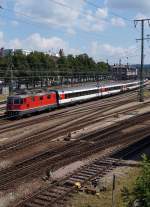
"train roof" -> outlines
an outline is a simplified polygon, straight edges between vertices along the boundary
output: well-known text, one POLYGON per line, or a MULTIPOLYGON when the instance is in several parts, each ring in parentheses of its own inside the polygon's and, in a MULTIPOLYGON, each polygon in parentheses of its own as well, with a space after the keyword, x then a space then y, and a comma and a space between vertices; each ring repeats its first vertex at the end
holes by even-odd
POLYGON ((49 95, 49 92, 53 93, 54 92, 55 94, 55 90, 51 90, 49 91, 44 91, 39 93, 35 93, 21 94, 14 95, 7 97, 10 98, 25 98, 35 96, 40 96, 49 95))
POLYGON ((78 87, 66 88, 57 90, 59 94, 60 93, 72 93, 77 92, 91 90, 95 90, 99 88, 97 87, 108 87, 108 88, 117 86, 129 84, 138 83, 138 81, 133 81, 135 82, 122 82, 112 83, 114 82, 107 84, 109 83, 98 84, 100 83, 95 84, 92 86, 93 85, 87 86, 78 87))
POLYGON ((91 90, 95 90, 99 88, 97 87, 108 87, 108 88, 117 86, 130 84, 137 83, 139 82, 137 81, 128 82, 130 81, 123 81, 125 82, 120 82, 102 83, 103 84, 99 83, 95 83, 92 85, 86 85, 78 87, 65 88, 61 89, 50 89, 46 91, 40 92, 35 93, 37 92, 35 92, 31 93, 31 92, 27 94, 18 94, 13 96, 9 96, 9 98, 25 98, 33 96, 39 96, 48 95, 50 93, 57 92, 61 94, 62 93, 72 93, 77 92, 91 90))

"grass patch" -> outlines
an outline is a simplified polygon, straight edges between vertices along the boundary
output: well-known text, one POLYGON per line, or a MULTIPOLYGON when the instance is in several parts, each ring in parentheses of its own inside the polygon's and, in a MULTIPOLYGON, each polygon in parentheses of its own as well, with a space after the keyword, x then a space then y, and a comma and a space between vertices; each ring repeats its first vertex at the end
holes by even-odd
MULTIPOLYGON (((90 195, 83 192, 80 192, 74 196, 72 200, 69 205, 69 207, 109 207, 111 206, 112 196, 112 187, 111 183, 112 179, 112 174, 107 177, 106 175, 107 189, 105 192, 100 192, 99 195, 90 195)), ((124 207, 124 206, 121 195, 121 190, 123 187, 127 187, 130 190, 132 190, 137 177, 140 175, 140 168, 122 168, 121 171, 122 173, 116 171, 116 173, 114 172, 116 175, 116 191, 115 193, 116 207, 124 207)))

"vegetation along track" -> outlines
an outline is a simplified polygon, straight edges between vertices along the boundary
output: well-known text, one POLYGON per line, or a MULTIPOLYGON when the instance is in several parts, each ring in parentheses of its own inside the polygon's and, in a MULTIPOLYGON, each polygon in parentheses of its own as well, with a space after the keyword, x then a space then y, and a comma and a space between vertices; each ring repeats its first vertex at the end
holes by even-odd
MULTIPOLYGON (((68 132, 74 131, 82 128, 91 124, 98 123, 96 122, 101 121, 110 116, 114 116, 115 113, 107 113, 107 115, 101 115, 109 109, 114 109, 115 107, 123 104, 123 101, 118 102, 120 103, 115 104, 112 106, 106 107, 108 106, 103 107, 102 105, 102 109, 99 111, 95 111, 92 113, 87 114, 89 115, 82 116, 78 114, 79 118, 76 117, 76 115, 70 117, 70 115, 67 119, 59 121, 58 122, 54 124, 52 122, 51 126, 46 129, 39 131, 41 132, 36 132, 31 135, 22 137, 22 138, 6 144, 0 146, 0 153, 8 153, 11 151, 21 149, 27 146, 30 146, 37 143, 49 140, 56 138, 61 135, 67 135, 68 132), (65 121, 65 128, 63 124, 64 124, 65 121)), ((128 109, 122 110, 119 111, 123 112, 128 112, 131 110, 135 109, 136 108, 135 106, 128 109)))
POLYGON ((57 147, 52 148, 43 153, 40 153, 33 157, 29 159, 17 163, 13 166, 4 170, 0 171, 0 189, 4 189, 13 184, 26 179, 39 176, 48 167, 51 169, 55 170, 65 165, 84 158, 88 157, 88 156, 106 149, 110 147, 123 146, 127 146, 144 138, 150 135, 149 124, 150 113, 145 114, 137 116, 138 117, 133 117, 128 120, 119 123, 102 130, 98 130, 94 133, 82 137, 78 140, 68 143, 63 146, 57 147), (131 130, 130 132, 130 127, 136 127, 138 124, 139 130, 131 130), (124 133, 124 130, 128 129, 129 131, 124 133))

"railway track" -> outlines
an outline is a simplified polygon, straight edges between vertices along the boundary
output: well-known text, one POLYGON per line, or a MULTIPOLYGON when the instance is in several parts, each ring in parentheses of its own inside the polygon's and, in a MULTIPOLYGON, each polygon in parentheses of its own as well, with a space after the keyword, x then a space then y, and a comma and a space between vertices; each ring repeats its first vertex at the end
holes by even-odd
MULTIPOLYGON (((53 183, 49 184, 47 188, 44 189, 37 192, 31 196, 23 200, 14 207, 40 207, 45 206, 56 207, 60 206, 62 207, 66 205, 68 200, 72 197, 75 192, 77 191, 75 185, 76 182, 80 182, 81 186, 83 186, 90 181, 98 180, 108 173, 110 171, 119 166, 123 166, 130 165, 125 163, 122 159, 126 158, 128 156, 133 153, 133 149, 134 147, 134 151, 139 149, 140 148, 141 149, 140 145, 141 145, 143 140, 141 140, 135 144, 135 143, 128 148, 124 148, 124 150, 120 149, 120 153, 122 152, 122 154, 117 153, 119 152, 117 151, 115 152, 118 158, 119 159, 112 157, 109 156, 98 159, 97 159, 89 165, 82 167, 68 176, 62 180, 57 182, 54 185, 53 183)), ((142 147, 146 145, 147 143, 150 144, 150 140, 148 139, 147 138, 147 142, 144 142, 142 147)), ((113 153, 112 156, 114 155, 113 153)))
MULTIPOLYGON (((65 121, 58 121, 58 123, 54 124, 53 123, 50 127, 43 130, 39 132, 36 132, 30 136, 25 136, 20 139, 17 140, 0 146, 0 154, 7 153, 5 152, 10 153, 8 152, 13 151, 21 149, 31 145, 50 140, 56 138, 61 135, 67 135, 68 131, 74 131, 83 128, 88 125, 96 123, 100 121, 104 120, 109 117, 113 117, 116 112, 114 113, 111 112, 104 116, 104 115, 101 114, 105 112, 109 109, 112 109, 119 105, 123 105, 123 101, 118 102, 120 103, 115 104, 112 106, 109 105, 109 107, 105 105, 105 107, 99 111, 95 111, 91 114, 82 117, 80 114, 81 117, 77 119, 76 115, 70 117, 65 121), (66 126, 60 126, 65 123, 63 122, 67 122, 66 126), (99 118, 94 118, 97 117, 99 118)), ((132 110, 137 108, 137 106, 133 106, 133 107, 124 110, 120 110, 120 112, 125 113, 132 111, 132 110)))
MULTIPOLYGON (((123 98, 127 99, 130 98, 130 101, 134 100, 136 96, 133 97, 133 94, 135 94, 135 92, 131 92, 128 94, 122 94, 111 97, 109 97, 105 99, 100 99, 96 101, 92 101, 84 103, 81 104, 76 106, 70 107, 65 108, 57 110, 58 111, 53 111, 47 114, 45 114, 41 116, 34 116, 31 118, 25 118, 21 120, 17 121, 13 120, 14 121, 8 121, 8 123, 7 125, 3 125, 3 122, 0 123, 0 133, 4 133, 9 131, 18 129, 22 127, 25 127, 47 121, 53 120, 55 117, 62 118, 66 116, 70 116, 74 114, 83 113, 88 113, 91 111, 93 111, 97 106, 97 109, 107 106, 112 106, 110 105, 118 101, 118 98, 123 98)), ((4 120, 5 122, 5 117, 4 120)))
MULTIPOLYGON (((73 131, 81 129, 88 125, 96 123, 100 121, 104 120, 109 117, 113 117, 115 113, 111 113, 106 116, 98 116, 98 118, 94 119, 93 120, 93 116, 91 117, 80 118, 79 121, 77 118, 75 122, 71 120, 73 119, 71 118, 68 122, 68 123, 65 127, 60 125, 64 123, 64 120, 61 124, 60 122, 56 125, 52 126, 49 128, 36 133, 30 136, 24 137, 20 140, 13 141, 12 143, 5 144, 0 146, 0 153, 1 155, 7 151, 7 153, 27 147, 28 146, 52 139, 59 137, 60 135, 63 136, 67 135, 68 131, 73 131)), ((132 110, 138 108, 136 107, 130 107, 132 108, 123 111, 121 110, 122 114, 123 112, 126 113, 132 111, 132 110)), ((103 110, 103 112, 107 111, 109 108, 105 109, 107 110, 103 110)), ((93 115, 97 116, 97 112, 93 115)))
POLYGON ((84 167, 75 173, 68 177, 62 181, 57 183, 57 185, 52 185, 48 188, 43 191, 40 192, 31 199, 26 201, 24 201, 24 204, 20 204, 15 207, 31 207, 50 206, 64 206, 66 202, 72 195, 76 190, 74 184, 75 182, 79 182, 83 185, 89 181, 93 180, 91 179, 96 179, 96 177, 100 178, 115 167, 120 165, 122 164, 116 161, 118 160, 106 158, 105 159, 97 160, 90 165, 85 167, 84 167))
POLYGON ((101 152, 107 148, 117 146, 127 146, 136 142, 150 135, 149 124, 150 113, 132 118, 126 121, 123 121, 108 128, 103 130, 99 130, 92 134, 87 135, 82 137, 78 140, 76 140, 63 146, 56 147, 56 146, 47 151, 43 153, 40 153, 29 159, 17 163, 13 166, 4 170, 0 171, 0 189, 6 189, 15 183, 18 183, 23 180, 33 177, 41 176, 47 167, 51 169, 55 170, 63 166, 78 160, 80 160, 89 156, 96 153, 101 152), (136 132, 131 131, 130 133, 123 133, 123 129, 124 130, 131 127, 131 124, 133 128, 133 122, 134 126, 141 124, 141 129, 136 132))

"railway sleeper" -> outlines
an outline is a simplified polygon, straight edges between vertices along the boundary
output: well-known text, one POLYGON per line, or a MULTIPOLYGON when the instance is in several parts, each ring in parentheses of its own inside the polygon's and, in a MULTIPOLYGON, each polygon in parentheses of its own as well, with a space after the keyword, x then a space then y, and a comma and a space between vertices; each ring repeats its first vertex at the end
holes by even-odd
POLYGON ((88 180, 91 176, 90 177, 85 175, 74 175, 74 176, 70 178, 72 178, 84 180, 88 180))
POLYGON ((94 166, 92 166, 88 169, 90 173, 91 171, 97 173, 104 170, 106 168, 99 168, 101 167, 98 168, 94 166))
POLYGON ((97 173, 99 170, 98 169, 91 167, 86 170, 90 173, 96 174, 94 173, 97 173))
POLYGON ((95 167, 97 169, 105 168, 107 166, 100 164, 94 164, 96 163, 93 164, 89 167, 95 167))
POLYGON ((36 204, 31 202, 26 203, 23 207, 41 207, 41 205, 40 204, 36 204))
POLYGON ((50 204, 48 203, 52 201, 48 201, 44 199, 44 200, 36 198, 31 202, 37 204, 40 206, 42 205, 42 206, 46 204, 50 204))
POLYGON ((41 205, 44 206, 42 201, 41 203, 40 200, 36 200, 34 199, 33 201, 29 202, 26 204, 27 206, 36 207, 40 207, 41 205))
POLYGON ((78 182, 82 182, 86 179, 78 178, 70 177, 68 181, 78 182))
POLYGON ((94 174, 89 173, 91 174, 89 174, 85 172, 81 173, 83 172, 81 172, 76 175, 78 176, 82 176, 87 177, 87 178, 92 176, 94 174))
MULTIPOLYGON (((61 196, 63 194, 59 192, 53 192, 51 193, 50 193, 48 197, 52 200, 56 199, 58 196, 58 195, 61 196)), ((36 197, 38 199, 42 199, 43 200, 41 196, 43 195, 36 197)))
POLYGON ((95 175, 95 173, 87 170, 84 170, 80 172, 81 175, 84 174, 91 176, 95 175))
MULTIPOLYGON (((63 192, 67 192, 69 189, 65 187, 61 188, 57 188, 49 189, 45 192, 50 193, 54 193, 61 192, 59 193, 63 192)), ((61 187, 61 186, 60 185, 60 187, 61 187)))
POLYGON ((46 196, 42 194, 39 195, 35 198, 45 201, 47 201, 48 202, 52 200, 51 195, 47 196, 46 196))
POLYGON ((78 173, 72 176, 72 177, 77 176, 78 176, 81 177, 79 176, 84 177, 82 176, 87 177, 91 177, 93 175, 83 172, 78 172, 78 173))
POLYGON ((105 161, 97 161, 93 164, 99 165, 103 165, 101 164, 106 165, 117 165, 118 163, 118 162, 110 160, 105 160, 107 161, 103 160, 105 161))

